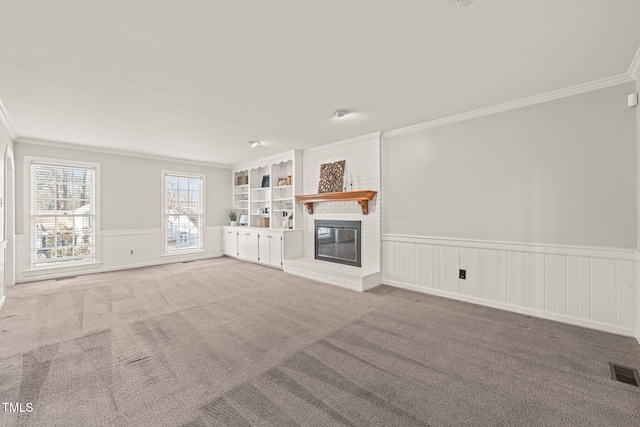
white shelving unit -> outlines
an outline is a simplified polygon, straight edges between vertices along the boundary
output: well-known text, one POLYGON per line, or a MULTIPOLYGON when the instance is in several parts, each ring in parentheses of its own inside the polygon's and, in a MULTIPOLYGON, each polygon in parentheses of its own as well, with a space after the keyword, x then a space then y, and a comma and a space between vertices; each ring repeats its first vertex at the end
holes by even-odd
POLYGON ((282 260, 302 257, 304 253, 302 223, 303 206, 295 200, 294 195, 302 193, 302 151, 293 150, 277 156, 236 165, 233 170, 233 195, 232 205, 238 215, 247 215, 249 226, 223 227, 223 250, 225 255, 282 269, 282 260), (288 227, 288 219, 291 218, 293 227, 288 227), (268 185, 265 177, 268 176, 268 185))
POLYGON ((249 193, 248 174, 248 170, 238 171, 233 173, 233 197, 232 206, 235 210, 239 220, 240 215, 249 215, 249 193), (244 182, 248 182, 245 185, 244 182))
POLYGON ((293 150, 277 156, 236 165, 233 172, 233 197, 232 206, 239 215, 248 215, 248 227, 263 228, 268 228, 272 230, 288 230, 288 219, 292 218, 292 229, 302 229, 302 206, 296 202, 294 195, 302 193, 302 153, 298 150, 293 150))

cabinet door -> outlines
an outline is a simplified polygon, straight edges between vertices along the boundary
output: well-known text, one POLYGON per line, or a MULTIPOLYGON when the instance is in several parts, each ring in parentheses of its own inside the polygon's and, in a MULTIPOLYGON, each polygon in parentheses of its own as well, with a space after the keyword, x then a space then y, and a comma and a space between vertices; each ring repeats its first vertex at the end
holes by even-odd
POLYGON ((258 261, 263 264, 269 264, 269 258, 270 260, 269 251, 269 243, 271 239, 269 233, 259 232, 259 236, 258 253, 259 256, 258 261))
POLYGON ((242 230, 238 232, 237 241, 237 246, 238 244, 237 251, 238 257, 242 259, 249 259, 249 238, 248 240, 249 233, 242 230))
POLYGON ((258 239, 259 232, 252 230, 247 232, 247 258, 248 260, 257 262, 259 257, 259 237, 258 239))
POLYGON ((276 267, 282 267, 282 236, 278 234, 271 234, 269 240, 269 252, 270 256, 269 260, 269 264, 276 267))
POLYGON ((225 242, 225 247, 224 251, 226 255, 236 257, 238 256, 238 234, 236 230, 227 230, 225 233, 225 237, 224 244, 225 242))
POLYGON ((223 229, 223 237, 222 241, 223 247, 223 253, 229 255, 229 243, 230 245, 229 238, 229 230, 225 229, 223 229))

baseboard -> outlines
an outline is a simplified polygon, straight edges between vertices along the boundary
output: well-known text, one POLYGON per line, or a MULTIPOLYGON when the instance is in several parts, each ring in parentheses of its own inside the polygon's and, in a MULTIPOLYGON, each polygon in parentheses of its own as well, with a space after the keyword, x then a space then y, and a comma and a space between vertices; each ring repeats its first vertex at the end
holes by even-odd
POLYGON ((513 305, 449 292, 440 290, 420 287, 406 283, 383 279, 381 283, 391 286, 423 293, 448 298, 470 303, 500 309, 517 313, 560 322, 602 331, 636 338, 640 344, 640 333, 631 329, 572 317, 548 312, 536 309, 527 308, 513 305))
POLYGON ((362 292, 364 292, 374 288, 378 286, 380 286, 381 283, 371 283, 369 284, 364 284, 362 287, 362 292))
POLYGON ((0 309, 1 311, 6 301, 6 296, 4 296, 0 298, 0 309))
POLYGON ((208 254, 203 256, 195 257, 172 259, 168 260, 118 266, 94 269, 89 270, 69 271, 62 273, 29 277, 16 280, 16 283, 25 283, 62 278, 60 277, 76 276, 94 274, 132 269, 155 266, 192 261, 222 257, 222 253, 217 254, 208 254))
POLYGON ((635 333, 635 338, 639 345, 640 345, 640 330, 636 330, 635 333))
POLYGON ((283 266, 280 266, 280 267, 262 263, 258 261, 254 261, 252 260, 239 258, 239 257, 226 254, 223 253, 222 255, 235 260, 246 262, 258 265, 265 267, 281 270, 284 270, 283 266))

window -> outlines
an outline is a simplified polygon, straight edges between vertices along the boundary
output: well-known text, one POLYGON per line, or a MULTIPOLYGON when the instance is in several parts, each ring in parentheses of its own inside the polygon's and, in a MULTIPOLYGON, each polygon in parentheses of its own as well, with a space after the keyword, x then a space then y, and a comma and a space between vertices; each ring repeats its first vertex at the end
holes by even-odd
POLYGON ((202 176, 168 172, 163 172, 165 201, 164 216, 164 221, 166 233, 166 252, 172 252, 185 251, 202 249, 203 213, 203 192, 204 180, 202 176))
POLYGON ((67 165, 36 161, 31 161, 31 217, 32 231, 31 259, 34 266, 42 266, 95 261, 96 237, 96 168, 92 166, 67 165))

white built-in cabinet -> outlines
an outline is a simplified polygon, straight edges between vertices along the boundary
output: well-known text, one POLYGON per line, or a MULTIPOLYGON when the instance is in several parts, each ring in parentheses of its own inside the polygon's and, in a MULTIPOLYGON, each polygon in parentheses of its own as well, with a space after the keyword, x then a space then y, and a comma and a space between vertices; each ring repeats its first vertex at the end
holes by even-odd
POLYGON ((228 256, 240 259, 246 261, 254 262, 277 268, 282 268, 283 260, 302 257, 304 253, 303 244, 303 230, 283 230, 277 231, 264 228, 236 227, 229 226, 223 228, 223 253, 228 256))
POLYGON ((238 237, 238 245, 237 243, 238 257, 244 259, 251 261, 258 261, 259 255, 258 240, 259 242, 259 234, 257 230, 251 230, 247 228, 239 230, 238 237))
POLYGON ((237 257, 238 255, 238 233, 235 227, 224 227, 223 230, 223 253, 230 256, 237 257))
POLYGON ((295 194, 302 194, 302 151, 292 150, 280 155, 256 161, 248 162, 234 166, 233 171, 232 206, 239 218, 244 215, 247 219, 248 226, 231 226, 223 228, 223 253, 228 256, 282 269, 283 260, 302 257, 304 253, 303 244, 302 220, 303 206, 295 200, 295 194), (291 217, 292 228, 288 226, 291 217))
POLYGON ((276 267, 281 267, 283 258, 282 249, 283 237, 282 232, 263 232, 258 242, 259 252, 258 262, 276 267))
POLYGON ((232 205, 239 217, 246 214, 249 227, 268 228, 274 230, 288 229, 289 218, 292 218, 292 229, 302 229, 302 206, 296 202, 294 195, 302 193, 302 152, 298 150, 292 150, 280 155, 252 162, 236 165, 233 169, 233 196, 232 205))

